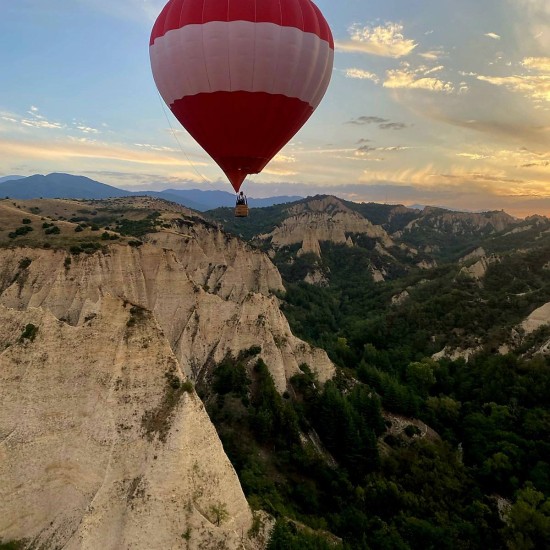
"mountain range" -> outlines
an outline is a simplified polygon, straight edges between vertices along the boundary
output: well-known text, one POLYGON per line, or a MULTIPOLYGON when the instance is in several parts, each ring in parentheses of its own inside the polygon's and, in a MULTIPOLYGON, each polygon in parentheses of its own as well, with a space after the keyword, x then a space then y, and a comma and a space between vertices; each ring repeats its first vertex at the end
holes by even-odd
MULTIPOLYGON (((196 211, 204 211, 219 207, 229 207, 235 205, 235 195, 228 192, 216 190, 180 189, 168 189, 161 191, 147 191, 131 192, 98 182, 89 178, 62 173, 53 173, 46 175, 35 175, 27 177, 17 176, 7 176, 0 178, 0 197, 7 197, 17 199, 48 198, 64 198, 103 199, 111 197, 137 196, 142 195, 156 197, 183 205, 196 211)), ((282 203, 292 202, 301 198, 297 196, 278 196, 267 198, 248 198, 249 205, 255 207, 264 207, 282 203)))

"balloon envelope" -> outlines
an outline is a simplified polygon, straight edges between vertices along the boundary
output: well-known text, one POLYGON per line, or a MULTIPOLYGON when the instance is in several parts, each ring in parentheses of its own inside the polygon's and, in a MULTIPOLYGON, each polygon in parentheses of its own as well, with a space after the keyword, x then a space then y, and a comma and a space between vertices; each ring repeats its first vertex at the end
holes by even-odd
POLYGON ((170 0, 159 15, 153 28, 150 43, 150 56, 153 75, 160 94, 178 120, 223 170, 237 192, 247 174, 259 173, 304 124, 319 104, 328 86, 333 67, 334 45, 329 26, 318 8, 309 0, 170 0))

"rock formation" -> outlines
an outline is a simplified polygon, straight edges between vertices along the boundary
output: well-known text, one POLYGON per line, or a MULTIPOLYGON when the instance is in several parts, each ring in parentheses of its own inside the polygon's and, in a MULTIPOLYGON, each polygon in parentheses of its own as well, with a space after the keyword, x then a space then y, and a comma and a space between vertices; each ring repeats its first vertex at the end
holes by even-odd
POLYGON ((103 549, 200 548, 262 548, 262 541, 250 540, 247 534, 253 520, 239 482, 199 398, 185 383, 185 376, 153 314, 105 293, 94 305, 94 310, 72 327, 42 308, 18 311, 0 306, 0 397, 2 404, 0 431, 0 540, 24 540, 34 548, 103 549))
POLYGON ((209 362, 218 362, 228 353, 236 354, 252 346, 261 345, 263 359, 269 366, 277 388, 284 392, 287 378, 298 372, 298 365, 305 362, 317 373, 320 380, 324 381, 332 375, 333 367, 325 353, 302 342, 293 336, 274 296, 269 293, 269 289, 282 289, 279 273, 265 255, 250 250, 236 239, 228 239, 221 231, 199 229, 199 234, 192 232, 187 236, 158 233, 151 236, 151 242, 137 248, 114 245, 106 251, 89 255, 69 256, 66 252, 23 248, 0 251, 0 303, 12 308, 42 307, 75 326, 94 313, 101 297, 110 294, 151 311, 164 331, 187 376, 196 379, 209 362), (19 267, 26 258, 31 263, 23 269, 19 267), (208 235, 199 235, 204 230, 208 235))
POLYGON ((525 319, 521 325, 526 334, 530 334, 538 329, 543 326, 550 324, 550 302, 540 307, 535 310, 525 319))
POLYGON ((467 267, 466 266, 461 268, 460 273, 461 274, 471 278, 479 281, 484 278, 485 275, 491 264, 496 263, 500 261, 499 257, 495 255, 487 256, 483 256, 479 258, 476 262, 467 267))
POLYGON ((270 233, 258 236, 258 238, 264 240, 270 239, 272 246, 276 248, 300 243, 304 252, 312 252, 320 256, 319 242, 326 241, 350 246, 349 234, 364 234, 378 240, 386 247, 393 246, 393 241, 382 227, 375 225, 356 212, 347 207, 340 201, 334 197, 328 196, 299 203, 288 209, 288 217, 270 233))
POLYGON ((267 256, 200 219, 177 212, 170 223, 163 219, 163 230, 145 236, 141 245, 113 244, 91 253, 69 254, 65 249, 0 248, 0 402, 0 541, 23 540, 30 547, 97 550, 171 548, 204 549, 258 549, 266 547, 265 532, 255 539, 247 534, 254 521, 236 475, 223 450, 219 438, 191 384, 224 357, 258 345, 280 392, 301 363, 307 363, 323 382, 335 371, 325 352, 294 338, 273 291, 283 291, 280 275, 267 256))

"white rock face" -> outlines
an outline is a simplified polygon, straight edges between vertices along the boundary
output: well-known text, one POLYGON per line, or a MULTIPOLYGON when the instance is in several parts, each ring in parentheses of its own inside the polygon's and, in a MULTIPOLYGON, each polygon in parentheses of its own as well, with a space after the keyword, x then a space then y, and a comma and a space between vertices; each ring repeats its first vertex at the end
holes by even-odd
POLYGON ((395 305, 399 305, 405 302, 410 296, 409 291, 405 290, 400 293, 395 295, 391 297, 391 303, 395 305))
POLYGON ((545 325, 550 324, 550 302, 549 302, 535 310, 523 321, 521 325, 525 332, 525 334, 529 334, 535 331, 541 327, 545 325))
POLYGON ((211 226, 191 220, 176 220, 171 230, 150 235, 139 249, 117 244, 92 254, 69 255, 64 251, 24 248, 0 249, 0 540, 28 539, 36 547, 76 550, 227 549, 265 549, 265 536, 252 541, 247 534, 253 519, 237 477, 197 394, 172 387, 178 380, 197 379, 211 363, 259 344, 279 392, 286 389, 288 378, 299 371, 298 364, 307 363, 324 382, 335 370, 326 353, 294 337, 272 291, 283 289, 280 275, 267 256, 211 226), (21 337, 29 323, 39 328, 34 340, 21 337))
POLYGON ((252 516, 236 475, 198 396, 193 392, 172 389, 168 379, 185 381, 185 375, 153 315, 106 294, 96 301, 94 315, 72 327, 43 309, 13 310, 0 306, 0 398, 2 405, 0 420, 0 540, 32 540, 34 547, 98 550, 182 548, 184 534, 189 534, 188 549, 262 548, 262 541, 249 540, 246 534, 252 523, 252 516), (29 323, 38 328, 34 340, 20 337, 29 323))
POLYGON ((371 267, 371 271, 374 282, 383 282, 385 279, 383 273, 379 270, 372 266, 371 267))
POLYGON ((0 250, 0 303, 8 307, 22 310, 31 307, 42 307, 49 310, 57 317, 76 325, 95 312, 101 296, 110 294, 151 311, 164 331, 172 348, 187 376, 196 379, 210 360, 219 361, 228 353, 235 354, 252 346, 262 345, 262 356, 269 368, 279 391, 285 391, 287 378, 298 372, 298 366, 305 361, 317 374, 323 382, 333 375, 334 368, 324 351, 312 348, 293 336, 286 320, 279 309, 277 299, 267 292, 280 282, 280 275, 264 254, 242 251, 233 258, 216 260, 216 251, 200 249, 201 242, 174 234, 167 237, 155 235, 156 244, 146 244, 138 249, 119 245, 112 246, 107 253, 73 256, 69 267, 65 266, 66 253, 59 251, 28 249, 0 250), (23 270, 18 266, 25 257, 33 261, 23 270), (171 243, 172 249, 158 247, 171 243))
POLYGON ((479 260, 468 267, 462 267, 460 273, 469 277, 479 280, 483 279, 488 269, 491 264, 496 263, 500 261, 499 257, 495 255, 488 256, 490 257, 483 256, 479 260))
POLYGON ((454 349, 447 347, 436 353, 432 355, 433 360, 438 360, 446 357, 454 361, 461 358, 468 362, 469 358, 483 349, 480 345, 479 347, 465 349, 459 348, 454 349))
POLYGON ((426 270, 431 269, 437 267, 437 262, 434 260, 430 261, 422 260, 422 261, 417 263, 416 265, 421 269, 425 269, 426 270))
POLYGON ((460 259, 459 258, 459 263, 468 263, 469 261, 477 259, 486 256, 486 252, 483 247, 479 247, 474 250, 460 259))
MULTIPOLYGON (((382 227, 374 225, 369 221, 356 212, 348 208, 334 197, 326 197, 299 204, 289 209, 290 216, 269 234, 259 235, 260 239, 271 239, 271 243, 275 248, 301 243, 303 251, 317 253, 318 242, 327 241, 339 244, 350 245, 347 234, 351 233, 364 234, 377 239, 386 247, 393 246, 393 241, 382 227)), ((320 247, 318 253, 320 256, 320 247)))

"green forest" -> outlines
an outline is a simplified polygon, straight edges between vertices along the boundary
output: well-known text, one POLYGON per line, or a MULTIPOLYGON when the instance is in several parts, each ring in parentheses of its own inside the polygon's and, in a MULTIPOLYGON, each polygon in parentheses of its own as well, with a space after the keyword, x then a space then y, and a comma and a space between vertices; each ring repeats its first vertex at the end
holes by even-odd
POLYGON ((396 267, 385 282, 376 283, 366 275, 373 261, 372 248, 365 239, 362 246, 348 247, 322 242, 322 259, 310 255, 296 256, 294 247, 278 250, 274 260, 284 277, 286 292, 278 297, 295 335, 326 350, 337 367, 337 376, 322 387, 316 380, 311 365, 302 365, 282 397, 275 389, 267 367, 257 356, 260 348, 226 359, 212 370, 212 383, 199 388, 252 508, 267 510, 277 521, 269 549, 468 549, 481 548, 525 550, 550 547, 550 358, 533 352, 550 338, 550 327, 542 328, 512 347, 513 352, 499 353, 499 346, 509 341, 514 328, 537 306, 550 301, 550 272, 544 267, 550 256, 550 246, 541 246, 521 254, 507 254, 488 268, 483 283, 462 274, 460 265, 450 262, 426 271, 396 267), (445 347, 476 348, 469 360, 433 359, 432 355, 445 347), (311 267, 324 270, 329 281, 322 288, 302 282, 311 267), (406 290, 409 298, 393 304, 392 297, 406 290), (393 429, 397 418, 402 429, 393 429))

